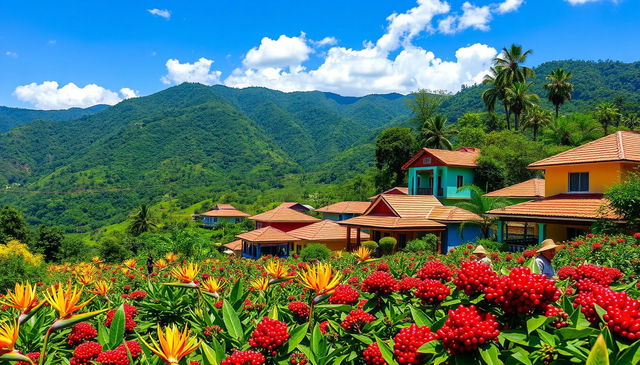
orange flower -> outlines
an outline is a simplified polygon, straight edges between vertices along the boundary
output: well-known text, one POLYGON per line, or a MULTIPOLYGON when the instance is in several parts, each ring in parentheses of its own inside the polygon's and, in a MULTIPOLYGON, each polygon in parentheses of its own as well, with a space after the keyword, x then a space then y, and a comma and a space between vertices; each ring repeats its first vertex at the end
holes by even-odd
POLYGON ((152 344, 144 342, 147 347, 167 364, 178 364, 181 359, 198 348, 200 346, 200 342, 194 337, 190 337, 190 334, 186 327, 182 332, 174 325, 164 327, 164 333, 158 324, 157 332, 158 338, 158 343, 152 338, 152 344))
POLYGON ((178 258, 177 255, 172 252, 170 252, 165 255, 165 257, 166 261, 170 263, 175 262, 177 259, 178 258))
POLYGON ((65 287, 63 284, 57 284, 57 289, 55 286, 51 286, 44 294, 46 300, 58 313, 60 319, 65 318, 88 304, 93 298, 90 299, 80 304, 78 304, 82 295, 82 291, 70 285, 65 287))
POLYGON ((94 283, 94 289, 88 291, 92 293, 99 296, 106 297, 109 291, 111 290, 112 286, 110 283, 104 280, 100 280, 94 283))
POLYGON ((178 280, 183 283, 193 283, 198 274, 200 270, 200 268, 198 264, 189 263, 189 264, 173 268, 171 272, 171 275, 178 280))
POLYGON ((203 291, 213 294, 217 295, 220 290, 221 290, 223 286, 221 282, 219 280, 210 277, 205 281, 201 283, 201 287, 203 291))
POLYGON ((288 272, 287 269, 284 264, 283 261, 277 260, 271 260, 266 264, 265 269, 265 271, 274 279, 281 279, 287 277, 288 272))
POLYGON ((98 264, 103 263, 103 262, 98 256, 94 256, 91 260, 93 263, 98 264))
POLYGON ((265 291, 268 289, 269 285, 269 281, 267 278, 261 277, 250 282, 250 286, 254 289, 260 291, 265 291))
POLYGON ((319 296, 331 293, 336 286, 340 284, 341 274, 337 272, 334 274, 330 264, 318 264, 310 267, 299 273, 298 280, 303 286, 315 292, 316 296, 319 296))
POLYGON ((357 250, 353 252, 353 254, 358 260, 359 261, 367 261, 372 259, 371 256, 372 251, 366 247, 364 246, 359 246, 357 250))
POLYGON ((131 269, 133 269, 137 267, 137 263, 136 259, 132 258, 124 261, 123 264, 127 267, 131 269))
POLYGON ((11 322, 6 322, 0 323, 0 354, 10 353, 14 351, 14 347, 18 337, 19 331, 19 325, 15 320, 11 322))
POLYGON ((161 270, 167 267, 167 263, 164 259, 160 259, 154 263, 154 266, 160 270, 161 270))
POLYGON ((30 312, 33 308, 37 306, 38 302, 36 295, 36 289, 33 285, 32 287, 28 281, 26 284, 16 283, 13 292, 10 289, 5 296, 4 300, 0 300, 0 304, 17 309, 23 314, 30 312))

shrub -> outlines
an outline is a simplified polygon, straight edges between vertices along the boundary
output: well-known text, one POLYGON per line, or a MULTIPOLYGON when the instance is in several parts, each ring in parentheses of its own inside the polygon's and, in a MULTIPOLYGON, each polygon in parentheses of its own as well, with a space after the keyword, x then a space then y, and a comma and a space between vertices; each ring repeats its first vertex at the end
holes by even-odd
POLYGON ((370 240, 371 241, 365 241, 361 243, 362 246, 367 248, 371 251, 373 252, 377 251, 378 247, 378 243, 374 241, 370 240))
POLYGON ((432 252, 436 252, 437 250, 438 237, 434 234, 430 233, 421 238, 423 239, 422 240, 426 242, 427 246, 426 250, 432 252))
POLYGON ((323 244, 315 243, 306 245, 301 251, 300 254, 300 258, 305 261, 310 262, 318 260, 319 261, 325 261, 329 259, 332 254, 330 249, 323 244))
POLYGON ((418 252, 427 251, 427 243, 424 241, 420 239, 414 239, 416 240, 409 241, 405 247, 405 250, 411 252, 418 252))
POLYGON ((43 260, 41 255, 33 254, 29 251, 26 245, 12 239, 5 245, 0 245, 0 288, 4 292, 5 289, 13 287, 16 282, 23 282, 25 281, 36 282, 45 276, 44 268, 42 264, 43 260))
POLYGON ((501 251, 508 251, 508 246, 503 242, 498 242, 488 239, 479 239, 475 244, 474 246, 481 245, 488 251, 492 252, 501 251))
POLYGON ((394 250, 397 244, 397 240, 395 238, 391 237, 382 237, 379 242, 379 246, 383 254, 391 254, 394 250))
POLYGON ((121 262, 127 258, 131 257, 131 252, 127 249, 113 237, 107 237, 101 242, 100 249, 100 257, 107 262, 121 262))

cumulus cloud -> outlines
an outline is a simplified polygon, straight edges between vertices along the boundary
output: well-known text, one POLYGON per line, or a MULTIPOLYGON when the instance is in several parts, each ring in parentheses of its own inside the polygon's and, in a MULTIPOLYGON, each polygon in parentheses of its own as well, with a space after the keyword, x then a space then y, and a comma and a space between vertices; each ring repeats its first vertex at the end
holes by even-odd
POLYGON ((339 42, 338 41, 335 37, 326 37, 318 41, 312 41, 313 44, 319 47, 330 46, 335 45, 339 42))
POLYGON ((505 0, 505 1, 497 5, 496 10, 497 14, 503 14, 515 11, 523 4, 524 0, 505 0))
POLYGON ((171 12, 167 9, 160 9, 155 8, 151 9, 147 9, 150 14, 155 15, 161 17, 165 19, 169 19, 171 16, 171 12))
POLYGON ((274 40, 267 37, 262 38, 260 45, 249 50, 243 61, 244 65, 251 68, 278 68, 285 67, 294 68, 298 66, 309 58, 309 54, 313 52, 312 48, 308 47, 304 32, 299 37, 288 37, 282 34, 278 39, 274 40))
POLYGON ((18 58, 18 54, 15 52, 11 51, 7 51, 6 50, 5 55, 12 58, 18 58))
POLYGON ((161 81, 166 84, 179 84, 185 82, 196 82, 208 85, 219 84, 221 72, 216 70, 211 70, 211 67, 214 61, 203 57, 196 62, 192 63, 182 63, 177 59, 170 59, 166 62, 167 74, 161 78, 161 81))
POLYGON ((418 0, 418 6, 411 9, 404 13, 400 14, 394 13, 387 18, 388 22, 387 32, 377 41, 377 47, 383 50, 392 51, 400 47, 401 42, 408 44, 419 34, 424 31, 433 32, 431 24, 432 19, 437 15, 448 13, 451 9, 447 2, 436 0, 418 0))
POLYGON ((469 28, 472 28, 477 30, 488 31, 489 29, 488 23, 491 21, 492 17, 491 11, 489 6, 476 6, 468 2, 464 2, 462 6, 462 15, 452 15, 447 17, 439 22, 438 27, 439 31, 446 34, 451 34, 459 32, 469 28))
POLYGON ((95 84, 89 84, 83 87, 79 87, 72 82, 60 87, 57 81, 46 81, 40 84, 35 83, 19 86, 14 90, 14 95, 20 100, 34 105, 36 108, 49 110, 54 109, 65 109, 73 107, 87 107, 99 104, 107 104, 112 105, 117 103, 124 99, 137 96, 137 92, 128 88, 121 88, 120 94, 95 84))

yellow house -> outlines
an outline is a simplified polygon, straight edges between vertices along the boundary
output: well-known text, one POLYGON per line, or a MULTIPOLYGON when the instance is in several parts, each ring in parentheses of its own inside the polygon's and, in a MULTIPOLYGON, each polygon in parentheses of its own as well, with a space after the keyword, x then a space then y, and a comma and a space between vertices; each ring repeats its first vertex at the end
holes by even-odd
POLYGON ((545 175, 544 197, 520 203, 501 209, 491 210, 487 214, 499 217, 497 229, 498 240, 506 242, 515 248, 537 243, 546 238, 563 241, 588 232, 592 224, 599 219, 619 220, 620 218, 609 209, 603 195, 608 188, 623 181, 630 172, 638 169, 640 161, 640 133, 620 131, 615 133, 539 161, 530 164, 528 168, 543 170, 545 175))

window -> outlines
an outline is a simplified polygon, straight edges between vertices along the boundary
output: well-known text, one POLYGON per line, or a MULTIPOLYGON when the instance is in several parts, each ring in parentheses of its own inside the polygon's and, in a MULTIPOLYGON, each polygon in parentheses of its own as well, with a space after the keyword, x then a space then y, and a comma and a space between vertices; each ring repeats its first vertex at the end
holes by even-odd
POLYGON ((589 192, 589 172, 577 172, 575 173, 569 173, 569 192, 589 192))
POLYGON ((464 184, 463 183, 463 176, 459 175, 457 177, 457 188, 461 188, 464 184))
POLYGON ((423 159, 423 163, 424 165, 428 165, 431 164, 432 160, 431 157, 424 157, 423 159))

